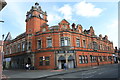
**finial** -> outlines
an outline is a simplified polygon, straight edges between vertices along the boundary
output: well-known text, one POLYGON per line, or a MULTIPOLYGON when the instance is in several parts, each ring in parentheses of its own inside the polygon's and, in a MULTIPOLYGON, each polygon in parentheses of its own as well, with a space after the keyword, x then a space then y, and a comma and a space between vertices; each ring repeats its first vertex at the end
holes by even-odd
POLYGON ((94 27, 90 26, 91 29, 94 27))
POLYGON ((40 3, 36 2, 35 5, 38 6, 39 4, 40 3))

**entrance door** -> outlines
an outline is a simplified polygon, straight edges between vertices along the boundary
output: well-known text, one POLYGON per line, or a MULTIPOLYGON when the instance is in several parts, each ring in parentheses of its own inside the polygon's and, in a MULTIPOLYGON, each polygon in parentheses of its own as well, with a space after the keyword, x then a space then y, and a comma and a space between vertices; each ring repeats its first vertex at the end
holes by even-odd
POLYGON ((58 68, 60 69, 64 69, 64 64, 66 61, 64 56, 60 56, 58 59, 58 68))
POLYGON ((65 60, 61 60, 61 69, 64 69, 64 65, 66 61, 65 60))
POLYGON ((69 60, 68 63, 68 68, 74 68, 74 61, 73 60, 69 60))
POLYGON ((74 60, 73 56, 69 56, 68 59, 68 68, 74 68, 74 60))

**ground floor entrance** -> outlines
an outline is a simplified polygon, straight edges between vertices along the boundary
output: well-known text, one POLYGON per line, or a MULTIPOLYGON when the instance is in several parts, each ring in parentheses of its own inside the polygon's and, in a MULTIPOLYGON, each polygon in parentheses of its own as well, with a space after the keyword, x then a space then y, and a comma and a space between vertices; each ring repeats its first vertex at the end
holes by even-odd
POLYGON ((65 54, 61 53, 56 55, 57 61, 57 65, 58 69, 64 69, 65 68, 65 64, 67 68, 75 68, 76 65, 75 60, 75 55, 73 53, 65 54))

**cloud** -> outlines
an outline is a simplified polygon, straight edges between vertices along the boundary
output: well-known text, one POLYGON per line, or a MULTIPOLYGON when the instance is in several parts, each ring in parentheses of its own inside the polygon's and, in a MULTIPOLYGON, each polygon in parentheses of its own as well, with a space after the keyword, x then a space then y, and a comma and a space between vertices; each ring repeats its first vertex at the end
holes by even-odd
POLYGON ((102 13, 103 9, 99 8, 96 8, 95 5, 91 4, 93 3, 88 3, 84 1, 82 1, 73 5, 67 4, 66 4, 63 6, 59 8, 58 7, 58 12, 59 12, 64 16, 62 17, 68 20, 74 21, 72 15, 73 17, 73 13, 75 15, 76 13, 77 16, 90 17, 96 17, 100 15, 102 13))
POLYGON ((72 9, 70 5, 66 4, 62 7, 58 9, 60 10, 57 10, 62 14, 63 14, 65 19, 67 19, 71 20, 72 18, 72 9))
POLYGON ((76 4, 75 3, 74 7, 76 14, 80 16, 89 17, 95 17, 100 15, 103 10, 100 8, 96 8, 95 5, 91 4, 92 3, 87 3, 84 1, 81 2, 76 4))
POLYGON ((59 20, 60 21, 62 18, 56 14, 48 14, 48 18, 46 19, 48 19, 48 23, 50 26, 57 25, 56 22, 57 24, 59 20))
POLYGON ((117 46, 118 46, 118 20, 113 20, 113 22, 112 20, 110 24, 106 26, 106 34, 108 34, 108 38, 113 41, 114 47, 117 46))

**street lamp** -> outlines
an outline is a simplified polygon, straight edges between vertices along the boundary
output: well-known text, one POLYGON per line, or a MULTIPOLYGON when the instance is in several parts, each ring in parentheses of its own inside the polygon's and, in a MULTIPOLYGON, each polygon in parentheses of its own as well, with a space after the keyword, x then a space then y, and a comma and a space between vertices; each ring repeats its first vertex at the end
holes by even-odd
POLYGON ((4 22, 4 21, 0 21, 1 22, 5 23, 4 22))
POLYGON ((1 48, 1 52, 0 53, 1 57, 0 60, 1 58, 0 62, 1 60, 0 65, 0 78, 2 78, 3 65, 4 54, 3 51, 3 46, 4 34, 2 35, 1 48))
MULTIPOLYGON (((2 41, 1 45, 1 49, 0 56, 1 54, 0 58, 1 56, 0 61, 1 61, 0 64, 0 80, 2 77, 3 65, 4 54, 3 53, 3 45, 4 33, 2 36, 2 40, 1 43, 2 41)), ((4 23, 4 21, 0 21, 0 22, 4 23)))

